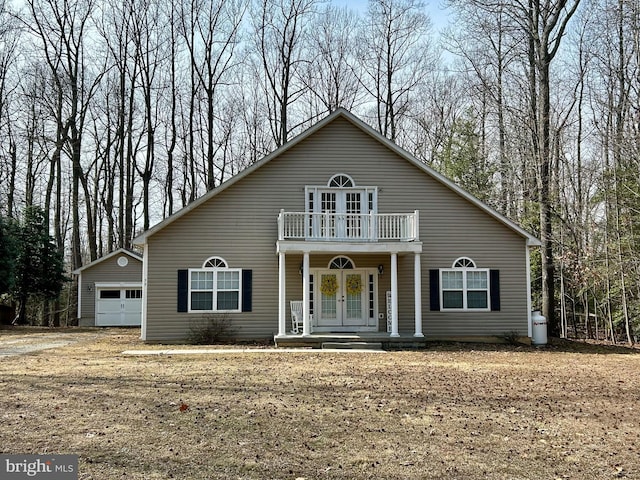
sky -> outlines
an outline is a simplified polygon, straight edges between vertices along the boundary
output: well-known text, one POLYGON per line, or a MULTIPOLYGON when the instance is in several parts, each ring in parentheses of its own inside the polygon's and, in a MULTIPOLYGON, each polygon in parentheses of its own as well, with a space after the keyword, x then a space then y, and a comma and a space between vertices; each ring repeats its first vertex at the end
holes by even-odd
MULTIPOLYGON (((442 0, 424 0, 425 8, 431 19, 434 33, 438 33, 442 29, 448 25, 448 15, 446 11, 442 6, 442 0)), ((341 6, 346 6, 354 10, 361 12, 365 12, 368 4, 368 0, 331 0, 334 5, 341 6)))

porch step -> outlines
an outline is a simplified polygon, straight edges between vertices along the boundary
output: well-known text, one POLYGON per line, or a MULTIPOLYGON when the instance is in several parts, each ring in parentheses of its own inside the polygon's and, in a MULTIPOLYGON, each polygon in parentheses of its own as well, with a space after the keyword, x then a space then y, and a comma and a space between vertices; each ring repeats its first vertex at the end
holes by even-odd
POLYGON ((381 342, 323 342, 321 346, 322 349, 340 349, 369 350, 373 350, 378 351, 383 350, 381 342))

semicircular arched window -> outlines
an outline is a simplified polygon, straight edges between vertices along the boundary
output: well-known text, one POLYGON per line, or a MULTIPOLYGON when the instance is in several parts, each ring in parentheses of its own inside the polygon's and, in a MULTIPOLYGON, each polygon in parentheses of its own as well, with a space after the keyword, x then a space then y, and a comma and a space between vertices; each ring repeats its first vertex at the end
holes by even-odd
POLYGON ((214 256, 215 257, 211 257, 204 262, 202 268, 228 268, 228 264, 227 263, 224 259, 220 257, 214 256))
POLYGON ((334 188, 350 188, 355 186, 353 179, 349 176, 345 174, 336 174, 328 181, 328 186, 334 188))
POLYGON ((471 259, 467 257, 461 257, 453 262, 452 268, 476 268, 476 266, 475 262, 471 259))
POLYGON ((329 269, 354 269, 355 266, 352 260, 347 257, 341 257, 337 257, 331 260, 329 264, 329 269))

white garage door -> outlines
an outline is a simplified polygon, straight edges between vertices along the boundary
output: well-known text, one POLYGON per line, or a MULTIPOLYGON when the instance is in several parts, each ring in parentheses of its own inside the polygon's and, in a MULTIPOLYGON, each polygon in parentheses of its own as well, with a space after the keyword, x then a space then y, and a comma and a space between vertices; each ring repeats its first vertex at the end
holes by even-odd
POLYGON ((141 326, 142 289, 139 287, 129 287, 125 288, 111 287, 105 287, 97 290, 96 301, 96 326, 141 326))

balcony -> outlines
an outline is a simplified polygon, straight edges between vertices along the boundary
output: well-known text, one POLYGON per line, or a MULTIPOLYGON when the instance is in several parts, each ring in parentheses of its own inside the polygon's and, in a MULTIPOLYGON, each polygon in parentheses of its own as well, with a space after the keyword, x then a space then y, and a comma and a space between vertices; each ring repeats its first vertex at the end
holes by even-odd
POLYGON ((342 242, 409 242, 419 240, 419 227, 418 210, 412 213, 394 214, 361 214, 289 212, 281 211, 278 217, 278 240, 342 242))

